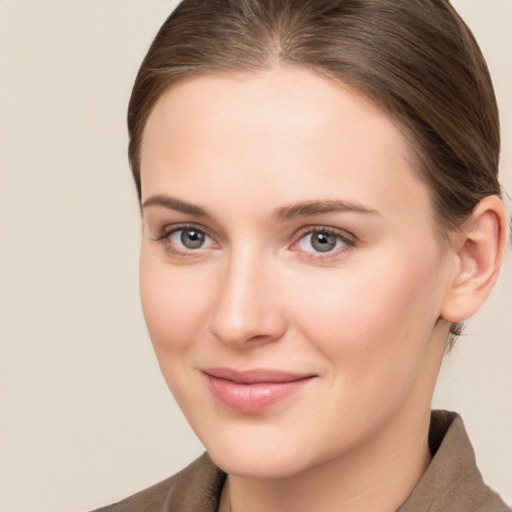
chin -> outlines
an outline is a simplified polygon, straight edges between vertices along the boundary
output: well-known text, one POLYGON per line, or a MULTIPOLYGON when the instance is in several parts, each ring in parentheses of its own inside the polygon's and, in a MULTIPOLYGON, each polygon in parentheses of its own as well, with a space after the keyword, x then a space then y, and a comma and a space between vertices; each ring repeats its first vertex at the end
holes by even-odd
POLYGON ((223 436, 223 439, 206 440, 205 445, 208 453, 217 466, 227 473, 241 478, 260 479, 280 479, 290 477, 301 472, 319 463, 302 443, 293 442, 288 436, 278 435, 274 432, 266 432, 260 427, 260 432, 253 435, 228 435, 223 436))
POLYGON ((296 456, 292 458, 285 457, 281 454, 273 452, 272 456, 266 453, 262 456, 256 457, 252 452, 249 454, 238 454, 230 453, 216 454, 209 451, 208 453, 217 466, 218 466, 226 473, 240 478, 260 480, 276 480, 291 477, 301 472, 307 468, 307 464, 300 463, 296 456))

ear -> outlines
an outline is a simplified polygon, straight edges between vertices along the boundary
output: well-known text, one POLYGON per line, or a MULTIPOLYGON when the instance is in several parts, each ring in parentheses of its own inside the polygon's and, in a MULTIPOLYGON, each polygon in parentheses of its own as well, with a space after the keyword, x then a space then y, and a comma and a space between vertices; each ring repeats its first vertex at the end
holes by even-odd
POLYGON ((454 271, 448 292, 445 297, 441 313, 441 317, 450 322, 462 322, 477 312, 489 295, 496 281, 498 274, 507 237, 508 228, 505 211, 501 200, 496 196, 488 196, 480 201, 462 227, 462 233, 456 234, 452 244, 452 249, 455 253, 455 262, 454 271))

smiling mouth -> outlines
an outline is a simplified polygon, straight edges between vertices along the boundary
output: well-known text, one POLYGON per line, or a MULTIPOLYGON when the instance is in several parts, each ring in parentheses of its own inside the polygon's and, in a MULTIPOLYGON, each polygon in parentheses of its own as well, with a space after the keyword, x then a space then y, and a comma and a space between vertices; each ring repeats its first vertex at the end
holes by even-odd
POLYGON ((282 400, 298 392, 317 376, 313 374, 301 374, 270 370, 260 369, 245 371, 240 371, 227 368, 210 368, 203 371, 212 394, 218 401, 228 408, 247 413, 254 413, 259 412, 282 400))

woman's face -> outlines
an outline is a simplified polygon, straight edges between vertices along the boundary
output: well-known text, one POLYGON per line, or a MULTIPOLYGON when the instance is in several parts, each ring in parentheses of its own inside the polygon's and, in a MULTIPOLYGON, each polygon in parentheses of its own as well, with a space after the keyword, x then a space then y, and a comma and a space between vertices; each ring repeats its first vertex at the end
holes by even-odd
POLYGON ((362 96, 312 72, 296 68, 279 68, 259 74, 198 77, 177 85, 160 98, 147 123, 141 150, 143 231, 140 267, 141 304, 163 375, 188 420, 214 460, 228 472, 242 476, 267 477, 291 475, 324 462, 347 457, 377 443, 400 441, 410 426, 427 421, 431 396, 449 325, 439 317, 451 277, 450 262, 436 238, 428 187, 414 173, 404 138, 389 117, 362 96))

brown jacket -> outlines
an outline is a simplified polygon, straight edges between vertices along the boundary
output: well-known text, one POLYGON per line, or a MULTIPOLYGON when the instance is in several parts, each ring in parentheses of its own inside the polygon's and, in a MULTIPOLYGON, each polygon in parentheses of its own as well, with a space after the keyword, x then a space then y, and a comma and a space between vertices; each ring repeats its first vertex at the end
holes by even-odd
MULTIPOLYGON (((507 512, 511 511, 495 492, 485 485, 476 466, 474 453, 460 417, 455 413, 444 411, 433 411, 429 437, 431 450, 434 455, 432 462, 413 492, 397 512, 507 512)), ((95 512, 216 512, 222 487, 226 476, 205 453, 181 472, 116 504, 98 510, 95 512)))

